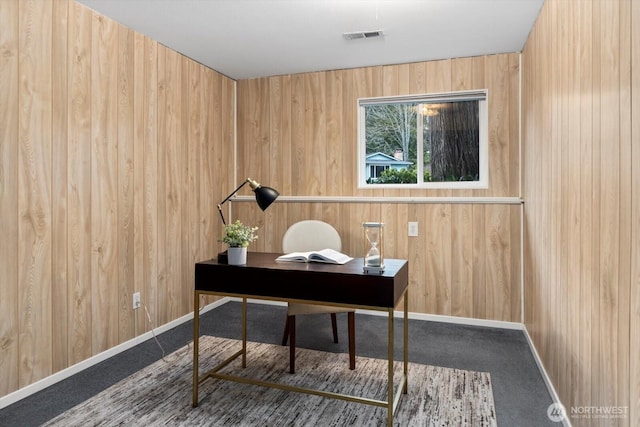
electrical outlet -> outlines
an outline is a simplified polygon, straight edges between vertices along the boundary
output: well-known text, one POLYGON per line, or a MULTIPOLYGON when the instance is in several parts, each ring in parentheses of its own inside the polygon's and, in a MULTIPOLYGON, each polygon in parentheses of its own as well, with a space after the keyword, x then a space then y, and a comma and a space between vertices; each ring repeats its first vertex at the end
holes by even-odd
POLYGON ((134 311, 135 310, 141 307, 141 301, 140 292, 136 292, 134 293, 133 294, 133 298, 132 303, 134 311))
POLYGON ((419 235, 418 230, 418 222, 408 222, 408 236, 411 237, 416 237, 419 235))

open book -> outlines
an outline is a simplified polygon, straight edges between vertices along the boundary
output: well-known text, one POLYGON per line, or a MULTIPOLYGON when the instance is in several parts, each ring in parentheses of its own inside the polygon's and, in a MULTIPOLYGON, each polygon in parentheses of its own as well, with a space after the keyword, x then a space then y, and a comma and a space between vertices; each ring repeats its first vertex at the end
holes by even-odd
POLYGON ((305 262, 317 262, 337 264, 345 264, 353 259, 353 258, 349 256, 332 249, 324 249, 319 251, 301 252, 294 252, 280 256, 275 260, 278 261, 305 262))

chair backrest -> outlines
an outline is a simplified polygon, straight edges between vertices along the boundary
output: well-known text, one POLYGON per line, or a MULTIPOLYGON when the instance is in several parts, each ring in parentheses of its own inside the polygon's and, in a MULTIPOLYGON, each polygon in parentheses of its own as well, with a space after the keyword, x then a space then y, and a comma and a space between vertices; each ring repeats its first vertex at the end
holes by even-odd
POLYGON ((340 236, 335 228, 329 224, 325 222, 317 220, 304 220, 293 224, 288 228, 283 237, 282 244, 284 253, 299 252, 305 252, 325 249, 327 248, 341 251, 342 247, 340 236))

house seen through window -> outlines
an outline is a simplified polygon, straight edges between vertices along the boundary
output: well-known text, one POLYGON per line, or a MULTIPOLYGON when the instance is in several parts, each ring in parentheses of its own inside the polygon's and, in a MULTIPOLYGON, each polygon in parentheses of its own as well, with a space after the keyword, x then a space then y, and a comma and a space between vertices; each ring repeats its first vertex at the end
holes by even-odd
POLYGON ((359 99, 358 106, 359 153, 358 157, 359 187, 376 187, 383 186, 439 188, 486 188, 488 184, 488 134, 487 95, 485 91, 359 99))

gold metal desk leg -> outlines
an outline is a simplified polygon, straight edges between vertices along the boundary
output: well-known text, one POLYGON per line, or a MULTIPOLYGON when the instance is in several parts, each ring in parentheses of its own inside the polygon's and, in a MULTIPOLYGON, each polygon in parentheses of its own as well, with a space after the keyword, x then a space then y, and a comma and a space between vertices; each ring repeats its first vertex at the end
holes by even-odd
POLYGON ((199 355, 199 291, 194 291, 194 310, 193 333, 193 396, 192 407, 198 407, 198 397, 199 375, 198 363, 199 355))
POLYGON ((247 337, 247 329, 246 325, 247 321, 247 312, 246 314, 247 306, 246 308, 247 301, 246 297, 242 299, 242 367, 246 369, 247 337))
POLYGON ((408 389, 408 329, 408 289, 406 289, 404 297, 404 376, 405 380, 403 389, 403 393, 407 395, 408 389))
POLYGON ((389 333, 388 342, 388 385, 387 408, 388 427, 393 427, 393 416, 394 386, 393 382, 394 366, 394 315, 394 309, 390 308, 388 311, 388 335, 389 333))

